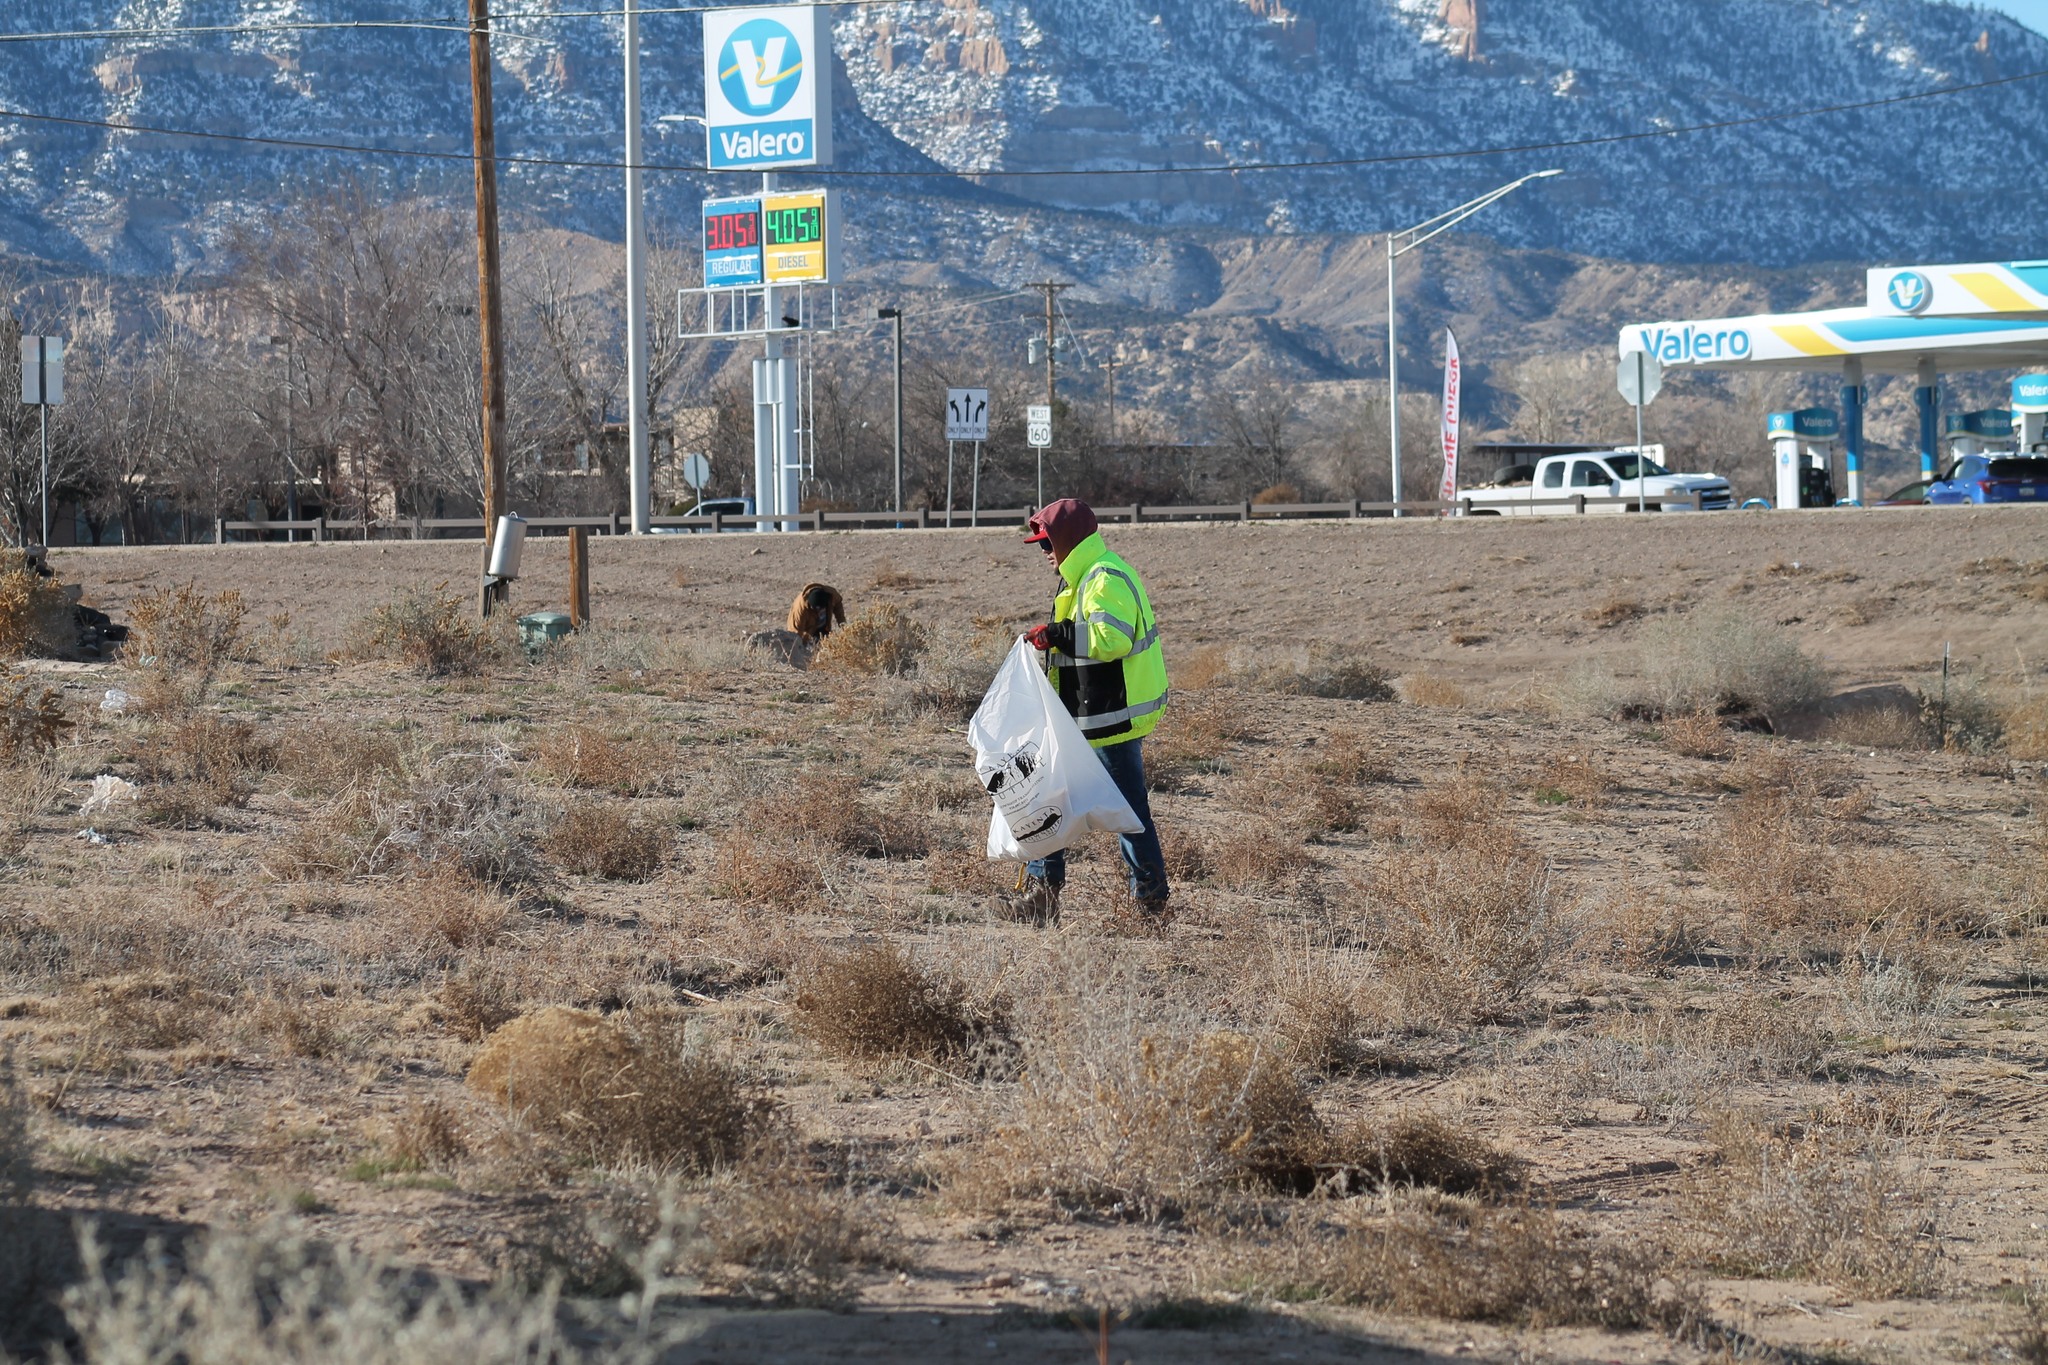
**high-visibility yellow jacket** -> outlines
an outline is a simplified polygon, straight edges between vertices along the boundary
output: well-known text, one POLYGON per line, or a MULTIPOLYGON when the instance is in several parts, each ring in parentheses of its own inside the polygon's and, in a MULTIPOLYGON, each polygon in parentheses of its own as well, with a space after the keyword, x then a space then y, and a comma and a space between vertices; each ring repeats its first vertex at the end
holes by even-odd
POLYGON ((1109 551, 1099 532, 1076 544, 1059 566, 1064 585, 1054 603, 1053 620, 1075 622, 1075 654, 1052 652, 1048 660, 1054 687, 1092 745, 1099 747, 1142 738, 1153 730, 1166 710, 1169 686, 1156 620, 1143 585, 1129 565, 1109 551))

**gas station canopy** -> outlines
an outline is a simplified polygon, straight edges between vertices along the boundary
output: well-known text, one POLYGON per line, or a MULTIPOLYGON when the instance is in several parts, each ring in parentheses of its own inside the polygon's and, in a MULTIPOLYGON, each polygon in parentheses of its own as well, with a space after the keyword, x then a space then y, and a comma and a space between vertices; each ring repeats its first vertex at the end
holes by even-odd
POLYGON ((1791 314, 1759 315, 1707 321, 1672 321, 1634 325, 1622 331, 1619 352, 1647 351, 1667 369, 1682 367, 1842 372, 1845 360, 1858 360, 1865 373, 1923 374, 1929 365, 1937 372, 2029 367, 2048 362, 2048 302, 2042 303, 2039 318, 1966 318, 1935 316, 1882 315, 1872 308, 1850 308, 1791 314))
MULTIPOLYGON (((2048 367, 2048 261, 1873 268, 1866 272, 1866 306, 1799 313, 1635 324, 1621 329, 1618 349, 1622 356, 1641 351, 1655 356, 1665 368, 1827 372, 1840 376, 1842 409, 1840 432, 1845 458, 1849 501, 1860 503, 1865 379, 1870 373, 1914 375, 1922 476, 1931 479, 1940 464, 1939 375, 1944 372, 2048 367)), ((2015 432, 2028 450, 2041 437, 2038 420, 2015 432)), ((1781 449, 1780 491, 1793 487, 1787 453, 1781 449)), ((1788 433, 1771 433, 1782 447, 1793 439, 1788 433)))

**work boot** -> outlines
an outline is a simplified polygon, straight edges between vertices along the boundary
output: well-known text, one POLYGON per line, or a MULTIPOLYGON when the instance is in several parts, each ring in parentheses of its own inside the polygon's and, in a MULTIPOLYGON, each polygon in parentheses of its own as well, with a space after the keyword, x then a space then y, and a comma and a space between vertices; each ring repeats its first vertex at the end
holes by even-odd
POLYGON ((997 910, 1003 917, 1017 922, 1046 926, 1057 922, 1060 908, 1060 887, 1036 878, 1027 879, 1020 891, 1007 893, 1000 898, 997 910))

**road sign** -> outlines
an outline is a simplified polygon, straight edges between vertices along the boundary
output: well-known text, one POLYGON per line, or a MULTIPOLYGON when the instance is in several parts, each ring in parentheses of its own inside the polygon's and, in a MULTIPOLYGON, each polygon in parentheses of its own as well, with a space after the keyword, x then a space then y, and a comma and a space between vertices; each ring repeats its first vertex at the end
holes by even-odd
POLYGON ((1620 357, 1617 372, 1617 388, 1623 399, 1632 406, 1640 407, 1652 402, 1661 390, 1662 367, 1657 358, 1643 351, 1634 351, 1620 357))
POLYGON ((989 405, 988 390, 984 388, 949 388, 947 395, 946 439, 950 441, 987 441, 989 429, 989 405))
POLYGON ((710 466, 707 457, 700 453, 692 453, 685 457, 682 466, 682 472, 686 483, 696 490, 700 499, 708 478, 710 466))
POLYGON ((757 8, 720 7, 703 14, 705 122, 709 144, 707 165, 715 169, 766 169, 829 164, 832 158, 833 57, 828 5, 757 8))
POLYGON ((1029 405, 1027 409, 1027 440, 1030 447, 1045 448, 1052 446, 1053 419, 1051 405, 1029 405))
POLYGON ((23 336, 21 340, 22 375, 22 400, 24 404, 50 406, 61 405, 63 401, 63 365, 64 343, 62 338, 23 336))

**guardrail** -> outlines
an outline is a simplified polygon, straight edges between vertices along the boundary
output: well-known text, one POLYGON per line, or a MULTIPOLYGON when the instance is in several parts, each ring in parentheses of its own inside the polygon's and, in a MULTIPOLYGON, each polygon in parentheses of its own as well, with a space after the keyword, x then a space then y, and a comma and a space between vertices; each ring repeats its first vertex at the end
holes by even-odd
MULTIPOLYGON (((1390 516, 1395 512, 1487 516, 1497 510, 1467 497, 1454 500, 1365 501, 1269 504, 1250 503, 1105 506, 1094 509, 1100 522, 1130 524, 1193 521, 1331 520, 1390 516)), ((976 512, 923 509, 902 512, 813 510, 791 516, 768 513, 653 517, 649 524, 654 533, 733 532, 790 523, 803 532, 863 528, 921 530, 1022 524, 1033 508, 991 508, 976 512)), ((324 518, 293 520, 216 520, 216 539, 225 542, 230 535, 310 532, 315 543, 395 535, 420 540, 455 531, 458 538, 483 538, 483 518, 383 518, 344 520, 324 518)), ((594 516, 539 516, 526 518, 529 536, 579 527, 611 536, 630 531, 630 517, 618 512, 594 516)), ((1567 508, 1584 515, 1590 507, 1617 506, 1633 513, 1639 502, 1634 496, 1575 495, 1514 500, 1512 509, 1567 508)), ((1691 511, 1705 511, 1702 494, 1694 491, 1689 498, 1691 511)), ((1663 511, 1667 499, 1650 502, 1649 511, 1663 511)))

